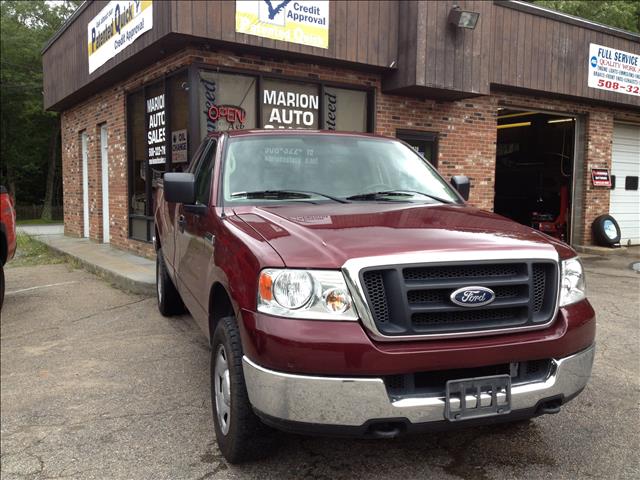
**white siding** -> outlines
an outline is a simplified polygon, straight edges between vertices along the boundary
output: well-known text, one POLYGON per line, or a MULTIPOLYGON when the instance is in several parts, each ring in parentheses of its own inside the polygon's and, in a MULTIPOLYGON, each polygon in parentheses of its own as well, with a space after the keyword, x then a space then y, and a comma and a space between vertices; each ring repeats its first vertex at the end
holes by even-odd
POLYGON ((612 158, 612 169, 611 174, 616 176, 616 187, 610 193, 610 213, 617 221, 621 230, 621 244, 626 245, 630 240, 632 244, 640 244, 640 190, 625 190, 625 176, 640 176, 640 126, 624 124, 615 124, 614 128, 612 158))

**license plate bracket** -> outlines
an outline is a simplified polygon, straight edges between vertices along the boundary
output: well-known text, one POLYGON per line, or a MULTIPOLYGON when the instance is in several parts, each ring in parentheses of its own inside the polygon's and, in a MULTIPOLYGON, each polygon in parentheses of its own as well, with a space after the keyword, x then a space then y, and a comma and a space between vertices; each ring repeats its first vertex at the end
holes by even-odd
POLYGON ((453 422, 483 417, 503 415, 511 412, 511 376, 504 375, 480 377, 446 381, 445 418, 453 422))

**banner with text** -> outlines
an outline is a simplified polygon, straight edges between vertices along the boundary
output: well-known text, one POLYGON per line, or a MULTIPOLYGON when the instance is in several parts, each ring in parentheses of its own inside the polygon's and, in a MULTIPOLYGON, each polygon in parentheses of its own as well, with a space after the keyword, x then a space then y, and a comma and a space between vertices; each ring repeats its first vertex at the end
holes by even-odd
POLYGON ((588 87, 632 95, 640 96, 640 55, 627 52, 591 43, 589 51, 588 87))
POLYGON ((329 42, 329 0, 301 0, 297 1, 285 0, 236 0, 236 32, 277 40, 323 48, 328 48, 329 42))
POLYGON ((88 57, 89 73, 93 72, 117 54, 128 47, 143 33, 152 29, 153 20, 152 7, 152 0, 112 0, 88 23, 88 57))

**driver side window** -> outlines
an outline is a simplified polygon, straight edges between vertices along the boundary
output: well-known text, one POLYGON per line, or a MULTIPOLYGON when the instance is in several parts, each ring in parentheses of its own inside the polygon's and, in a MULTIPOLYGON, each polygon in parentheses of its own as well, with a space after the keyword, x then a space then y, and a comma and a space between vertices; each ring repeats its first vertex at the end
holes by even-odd
POLYGON ((195 183, 196 203, 201 204, 208 205, 209 203, 211 191, 211 187, 217 142, 216 141, 212 141, 206 148, 200 160, 195 173, 195 183))

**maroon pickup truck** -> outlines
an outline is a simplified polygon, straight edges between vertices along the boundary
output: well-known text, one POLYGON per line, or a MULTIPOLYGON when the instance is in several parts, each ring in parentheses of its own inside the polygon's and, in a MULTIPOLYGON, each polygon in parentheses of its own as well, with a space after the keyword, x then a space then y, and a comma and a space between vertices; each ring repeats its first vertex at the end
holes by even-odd
POLYGON ((209 136, 200 147, 186 173, 166 173, 156 198, 157 295, 160 312, 166 316, 188 310, 210 340, 213 419, 219 448, 229 462, 241 462, 263 453, 271 427, 293 432, 387 438, 410 432, 519 420, 554 412, 581 392, 590 377, 594 355, 595 314, 585 295, 584 272, 575 252, 564 243, 502 217, 465 205, 470 186, 467 177, 453 177, 450 185, 414 150, 399 140, 364 134, 272 130, 219 133, 209 136))

